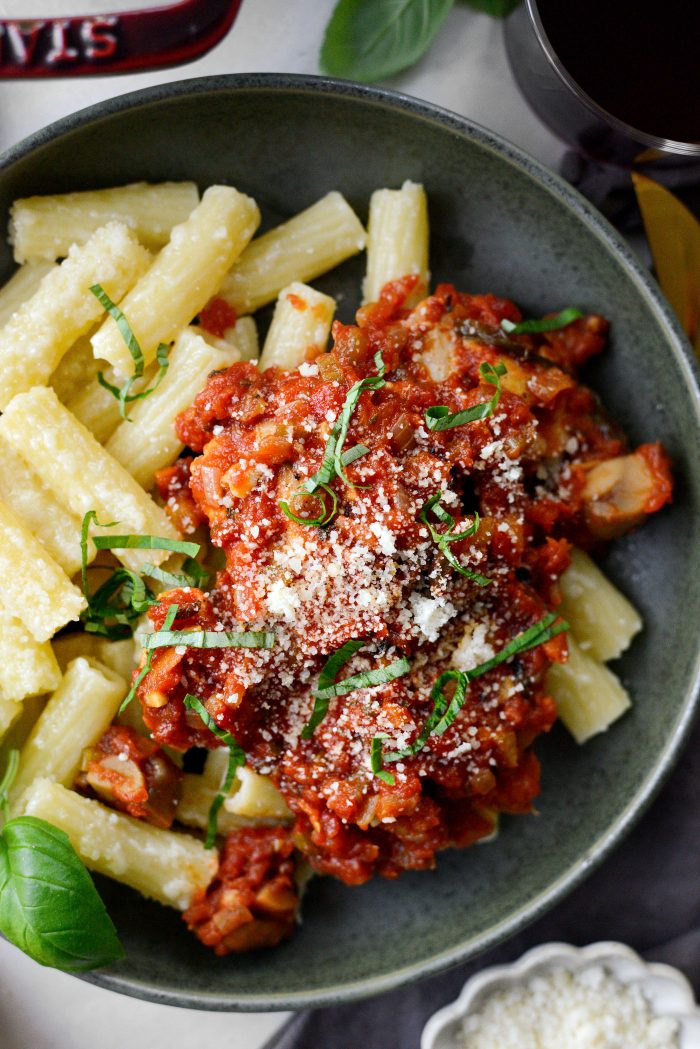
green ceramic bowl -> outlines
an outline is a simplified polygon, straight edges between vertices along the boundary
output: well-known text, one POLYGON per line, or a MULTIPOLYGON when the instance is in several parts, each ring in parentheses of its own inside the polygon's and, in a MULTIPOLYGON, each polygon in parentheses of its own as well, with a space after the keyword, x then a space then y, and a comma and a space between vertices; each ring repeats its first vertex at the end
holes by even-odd
MULTIPOLYGON (((686 342, 657 288, 606 222, 566 184, 516 148, 461 118, 415 99, 341 82, 285 75, 247 75, 184 81, 102 103, 36 134, 4 156, 0 178, 0 207, 4 215, 14 197, 136 181, 194 178, 203 186, 226 181, 255 196, 269 225, 303 208, 334 187, 342 191, 364 217, 371 190, 411 179, 425 183, 430 197, 432 276, 471 291, 491 291, 514 299, 532 316, 573 303, 612 319, 611 348, 587 375, 634 442, 662 438, 673 459, 678 484, 674 505, 614 548, 606 568, 642 611, 647 627, 619 667, 635 698, 634 708, 614 729, 580 749, 559 729, 538 746, 544 769, 539 816, 506 819, 496 843, 441 856, 437 870, 350 889, 328 878, 313 881, 305 900, 302 926, 292 940, 274 951, 217 959, 190 936, 178 915, 104 880, 99 884, 126 948, 127 960, 90 976, 99 986, 156 1001, 208 1009, 274 1009, 322 1004, 377 993, 444 969, 510 936, 559 900, 604 858, 642 812, 678 753, 693 713, 698 675, 700 580, 693 570, 700 545, 700 454, 697 371, 686 342)), ((348 320, 356 304, 363 260, 355 259, 318 284, 341 295, 341 316, 348 320)), ((6 277, 12 265, 6 246, 0 263, 6 277)))

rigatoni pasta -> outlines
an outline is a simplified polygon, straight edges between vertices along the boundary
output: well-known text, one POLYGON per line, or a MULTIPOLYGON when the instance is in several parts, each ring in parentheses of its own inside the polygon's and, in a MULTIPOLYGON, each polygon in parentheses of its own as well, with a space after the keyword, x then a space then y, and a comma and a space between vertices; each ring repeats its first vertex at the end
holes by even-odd
POLYGON ((240 314, 250 313, 275 299, 284 287, 295 281, 309 282, 364 249, 366 238, 364 228, 345 198, 339 192, 331 192, 308 208, 254 240, 222 283, 218 294, 240 314))
MULTIPOLYGON (((119 403, 110 391, 100 384, 95 375, 92 379, 86 379, 81 389, 75 392, 65 403, 67 409, 95 438, 101 444, 105 444, 122 420, 119 403)), ((104 372, 106 379, 114 384, 119 380, 112 369, 106 368, 104 372)), ((146 385, 150 375, 142 385, 146 385)))
POLYGON ((80 519, 68 510, 36 472, 14 449, 10 443, 0 437, 0 499, 11 506, 13 511, 28 530, 39 540, 59 566, 71 577, 81 566, 80 536, 80 519))
MULTIPOLYGON (((187 827, 195 828, 200 831, 206 831, 209 823, 211 809, 219 793, 219 787, 213 787, 207 783, 203 775, 185 773, 179 794, 177 816, 178 822, 187 827)), ((218 834, 225 835, 243 825, 245 821, 240 817, 230 813, 225 804, 218 809, 216 816, 216 828, 218 834)))
POLYGON ((19 618, 4 609, 0 609, 0 699, 7 701, 21 701, 28 697, 50 692, 57 688, 61 680, 62 673, 49 641, 38 642, 19 618))
MULTIPOLYGON (((0 420, 0 440, 5 439, 40 475, 44 482, 67 508, 81 519, 92 509, 104 524, 119 521, 120 531, 177 538, 177 533, 166 514, 134 480, 131 476, 59 402, 51 388, 38 388, 14 398, 0 420)), ((136 570, 147 561, 160 564, 169 556, 167 551, 143 551, 132 549, 115 552, 126 566, 136 570)))
POLYGON ((50 376, 49 383, 55 391, 59 400, 65 403, 81 391, 83 387, 96 377, 100 362, 95 361, 89 334, 77 340, 64 355, 56 368, 50 376))
POLYGON ((560 718, 579 744, 584 743, 593 736, 605 730, 629 709, 631 703, 629 695, 615 674, 605 666, 584 652, 573 638, 568 638, 568 662, 553 665, 548 672, 547 685, 556 702, 560 718))
POLYGON ((4 698, 0 694, 0 744, 22 712, 22 703, 4 698))
POLYGON ((21 751, 19 770, 12 788, 11 799, 17 807, 22 808, 22 793, 38 778, 43 777, 70 787, 80 767, 84 749, 95 743, 111 723, 127 690, 127 683, 122 677, 100 663, 84 657, 77 657, 67 667, 63 679, 43 710, 21 751))
POLYGON ((47 641, 62 627, 78 618, 86 603, 82 593, 8 505, 0 500, 0 576, 4 580, 0 593, 0 603, 7 613, 20 619, 33 638, 39 643, 47 641))
POLYGON ((260 370, 274 366, 292 370, 306 360, 311 360, 326 348, 336 304, 334 299, 300 282, 294 282, 280 292, 260 359, 260 370))
POLYGON ((101 305, 88 289, 96 283, 102 283, 112 298, 118 301, 146 269, 150 256, 126 227, 117 223, 110 223, 97 231, 85 245, 72 248, 60 266, 48 272, 33 295, 11 317, 0 331, 0 409, 5 409, 13 396, 40 384, 46 384, 62 357, 74 342, 90 328, 103 312, 101 305))
POLYGON ((51 645, 55 658, 62 673, 66 671, 68 664, 80 656, 103 664, 123 678, 125 682, 130 682, 138 661, 136 657, 136 644, 132 637, 121 640, 112 640, 82 631, 74 631, 55 638, 51 645))
POLYGON ((256 360, 260 357, 259 342, 257 327, 254 319, 248 316, 239 317, 236 323, 232 334, 234 343, 239 353, 242 360, 256 360))
POLYGON ((238 786, 223 803, 223 809, 235 816, 256 820, 267 820, 272 822, 289 821, 292 815, 282 795, 268 777, 262 775, 245 766, 237 771, 238 786))
POLYGON ((414 305, 426 296, 429 280, 428 257, 429 240, 427 205, 427 198, 422 185, 407 181, 399 190, 381 189, 372 193, 368 227, 366 275, 363 286, 363 298, 365 303, 377 300, 384 284, 402 277, 416 275, 417 284, 405 300, 407 305, 414 305))
MULTIPOLYGON (((120 304, 138 341, 146 363, 154 360, 158 344, 171 342, 215 293, 227 271, 249 242, 260 221, 260 213, 254 201, 230 187, 212 186, 204 194, 202 200, 186 221, 173 229, 168 243, 160 252, 148 271, 120 304)), ((132 373, 133 361, 113 318, 108 318, 92 339, 95 358, 106 360, 124 377, 132 373)))
POLYGON ((118 187, 44 196, 35 196, 16 200, 11 209, 9 238, 14 247, 16 262, 24 263, 28 260, 55 260, 67 255, 72 245, 85 243, 95 231, 110 221, 119 221, 134 231, 140 242, 153 251, 168 242, 172 228, 185 221, 199 201, 198 190, 194 182, 167 182, 155 184, 141 182, 118 187))
POLYGON ((571 554, 571 566, 563 573, 560 584, 562 595, 561 614, 566 618, 581 649, 597 661, 604 662, 619 657, 642 627, 642 621, 640 615, 628 600, 608 579, 587 554, 575 547, 571 554))
POLYGON ((19 267, 5 284, 0 289, 0 326, 4 326, 12 316, 37 290, 43 279, 54 267, 54 263, 40 262, 32 262, 19 267))
POLYGON ((152 487, 156 471, 172 463, 184 448, 175 431, 175 420, 178 414, 187 408, 195 395, 203 388, 210 373, 225 368, 239 358, 234 346, 227 352, 210 345, 191 328, 185 328, 178 337, 170 353, 167 373, 157 389, 147 398, 136 403, 131 410, 128 418, 119 425, 106 443, 106 451, 122 464, 140 485, 147 489, 152 487))
POLYGON ((23 807, 25 814, 46 820, 66 832, 77 853, 89 869, 113 878, 166 905, 182 910, 189 906, 194 896, 208 885, 216 872, 218 862, 216 850, 206 851, 201 842, 190 835, 163 830, 113 810, 97 801, 83 797, 55 782, 45 779, 37 779, 23 796, 23 807))

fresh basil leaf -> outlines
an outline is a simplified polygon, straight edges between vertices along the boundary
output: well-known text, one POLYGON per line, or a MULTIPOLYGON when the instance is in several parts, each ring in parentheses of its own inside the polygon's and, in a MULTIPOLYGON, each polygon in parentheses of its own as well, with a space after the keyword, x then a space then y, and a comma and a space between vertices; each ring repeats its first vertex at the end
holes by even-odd
POLYGON ((426 410, 425 419, 427 427, 432 431, 441 431, 488 418, 492 415, 499 402, 501 394, 501 388, 500 377, 508 372, 506 367, 501 361, 494 366, 489 362, 483 362, 480 366, 480 372, 483 379, 488 383, 496 387, 495 392, 488 401, 479 403, 468 409, 452 414, 447 406, 432 406, 426 410))
POLYGON ((332 75, 368 82, 376 81, 390 76, 414 64, 426 51, 453 4, 453 0, 339 0, 327 28, 320 56, 322 71, 332 75))
POLYGON ((505 18, 514 11, 519 4, 521 0, 465 0, 469 5, 475 9, 497 18, 505 18))
POLYGON ((87 971, 113 962, 125 956, 114 927, 89 875, 64 832, 45 821, 29 816, 9 820, 0 834, 0 930, 6 938, 40 964, 72 972, 87 971))
POLYGON ((314 500, 320 505, 321 511, 316 517, 312 518, 301 517, 294 512, 287 501, 281 499, 279 504, 282 511, 289 519, 306 526, 316 526, 321 527, 329 523, 336 514, 338 502, 336 494, 330 486, 322 482, 317 486, 331 498, 330 507, 323 496, 318 490, 312 493, 295 492, 292 496, 292 500, 302 495, 314 500))
POLYGON ((404 656, 387 665, 370 671, 365 671, 348 677, 316 691, 315 696, 322 700, 327 700, 333 697, 346 695, 360 688, 365 688, 392 682, 410 671, 411 664, 404 656))
POLYGON ((343 447, 354 411, 364 390, 375 390, 387 385, 384 376, 386 370, 380 350, 373 357, 379 374, 358 381, 350 389, 328 437, 321 467, 315 474, 308 478, 292 496, 292 500, 302 495, 313 495, 321 507, 321 512, 315 518, 303 518, 295 513, 287 501, 281 500, 279 504, 282 511, 288 518, 302 525, 322 527, 330 523, 337 511, 338 499, 329 482, 337 477, 351 487, 356 487, 347 477, 344 468, 369 452, 368 446, 359 444, 343 452, 343 447), (326 493, 331 499, 330 508, 319 489, 326 493))
POLYGON ((419 516, 421 521, 427 525, 432 539, 437 545, 442 554, 454 569, 466 577, 471 579, 480 586, 486 586, 491 584, 491 579, 464 567, 456 556, 450 549, 449 544, 475 535, 480 525, 479 514, 475 513, 472 523, 464 530, 458 533, 453 532, 456 525, 454 517, 441 506, 442 490, 438 490, 422 507, 419 516), (427 516, 430 510, 440 521, 448 526, 447 530, 442 533, 438 532, 427 516))

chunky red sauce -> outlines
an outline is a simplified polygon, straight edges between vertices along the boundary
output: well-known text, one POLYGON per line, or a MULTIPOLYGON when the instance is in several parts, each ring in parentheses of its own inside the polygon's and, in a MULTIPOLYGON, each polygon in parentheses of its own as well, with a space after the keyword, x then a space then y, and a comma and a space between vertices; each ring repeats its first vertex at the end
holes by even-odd
POLYGON ((487 659, 558 603, 557 579, 568 564, 571 542, 587 547, 629 528, 671 498, 667 457, 657 444, 628 453, 624 437, 605 415, 594 393, 578 383, 573 370, 604 347, 608 322, 592 315, 547 335, 506 337, 500 319, 521 320, 514 304, 490 295, 468 296, 445 284, 411 311, 402 308, 411 280, 387 285, 380 301, 359 311, 356 325, 335 324, 333 350, 289 373, 241 362, 214 376, 177 423, 180 437, 196 455, 161 474, 161 491, 177 523, 191 530, 204 518, 226 561, 211 592, 172 590, 149 613, 158 628, 170 603, 180 606, 175 629, 273 629, 277 639, 273 649, 158 649, 139 692, 147 724, 158 741, 180 749, 219 745, 197 715, 182 706, 186 692, 197 694, 218 724, 235 735, 255 769, 273 777, 295 818, 288 837, 316 870, 357 885, 376 873, 394 878, 407 869, 433 867, 437 850, 471 843, 491 832, 497 812, 528 812, 539 789, 539 766, 531 745, 557 716, 543 683, 549 663, 567 658, 563 635, 511 660, 472 683, 463 709, 445 735, 430 738, 419 753, 391 766, 397 782, 387 785, 370 771, 371 738, 384 733, 386 750, 403 748, 416 738, 431 708, 430 691, 439 673, 455 665, 468 670, 487 659), (319 501, 294 494, 321 465, 328 435, 354 382, 377 373, 373 355, 380 349, 386 369, 386 386, 362 394, 351 418, 345 449, 361 442, 370 451, 346 469, 351 485, 332 481, 339 512, 325 528, 298 524, 284 515, 279 502, 287 499, 297 515, 317 516, 319 501), (299 737, 311 709, 319 671, 330 654, 354 637, 368 642, 342 671, 342 677, 408 657, 412 671, 397 680, 336 698, 310 740, 299 737), (419 516, 425 502, 438 491, 461 532, 480 514, 476 535, 450 545, 462 565, 491 579, 482 587, 451 568, 419 516), (505 364, 500 402, 488 419, 432 433, 424 423, 427 408, 445 404, 453 413, 485 401, 495 392, 479 373, 481 363, 505 364))
POLYGON ((170 828, 175 816, 182 773, 157 743, 138 734, 133 728, 112 724, 95 745, 85 752, 81 769, 75 786, 83 792, 101 799, 113 807, 163 828, 170 828))
POLYGON ((293 843, 283 827, 247 827, 227 837, 222 850, 218 872, 211 884, 183 914, 183 918, 203 943, 219 955, 261 947, 274 946, 293 932, 298 901, 293 843))

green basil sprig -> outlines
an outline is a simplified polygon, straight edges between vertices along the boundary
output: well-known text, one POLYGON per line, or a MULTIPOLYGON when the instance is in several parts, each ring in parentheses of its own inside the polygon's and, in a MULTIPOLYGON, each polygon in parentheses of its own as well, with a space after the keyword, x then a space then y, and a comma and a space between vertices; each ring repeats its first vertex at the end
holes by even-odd
POLYGON ((213 846, 216 837, 218 812, 230 790, 237 769, 246 765, 246 755, 243 749, 229 732, 220 728, 213 719, 199 698, 192 694, 187 693, 184 698, 184 705, 187 709, 195 711, 210 731, 229 748, 229 759, 225 779, 209 810, 205 846, 208 850, 213 846))
MULTIPOLYGON (((368 83, 386 78, 414 64, 426 52, 453 5, 454 0, 339 0, 327 28, 320 55, 321 69, 328 74, 368 83)), ((495 17, 504 17, 516 7, 520 0, 467 0, 471 6, 495 17)))
POLYGON ((382 764, 383 760, 382 747, 382 741, 387 738, 386 734, 379 734, 371 740, 370 755, 370 764, 373 774, 387 784, 393 786, 395 783, 395 776, 383 768, 382 764))
POLYGON ((352 487, 344 468, 369 452, 368 447, 359 443, 346 451, 343 448, 353 413, 362 393, 367 390, 376 390, 386 385, 384 364, 381 350, 373 356, 378 375, 369 376, 357 381, 348 392, 342 407, 328 437, 321 466, 319 470, 302 484, 292 499, 305 495, 314 496, 319 502, 323 510, 316 518, 303 518, 295 514, 286 501, 280 500, 280 508, 287 517, 301 524, 322 526, 330 522, 337 509, 337 497, 328 483, 336 477, 352 487), (331 497, 332 505, 328 510, 323 496, 319 492, 319 488, 331 497))
MULTIPOLYGON (((533 649, 569 629, 569 624, 561 619, 558 623, 556 613, 548 613, 539 621, 517 635, 490 659, 468 671, 453 669, 443 672, 436 681, 431 692, 433 707, 420 732, 412 744, 402 750, 385 753, 381 756, 384 762, 396 762, 415 755, 423 748, 429 737, 442 735, 451 726, 465 703, 470 683, 514 656, 533 649), (457 685, 450 699, 445 691, 446 685, 453 680, 457 685)), ((381 766, 375 751, 374 762, 381 766)))
POLYGON ((135 382, 143 376, 145 362, 142 350, 128 321, 121 309, 110 299, 101 284, 97 283, 89 289, 105 309, 113 318, 134 362, 134 373, 120 388, 107 381, 101 371, 96 374, 100 385, 107 390, 118 400, 121 417, 128 421, 127 404, 147 397, 158 388, 169 367, 169 346, 163 343, 159 344, 156 351, 156 361, 160 367, 154 383, 150 388, 134 394, 131 390, 135 382))
MULTIPOLYGON (((147 653, 143 666, 134 679, 130 689, 123 701, 119 709, 119 714, 123 713, 135 696, 138 688, 152 668, 152 663, 154 655, 154 650, 152 647, 147 653)), ((168 606, 161 630, 167 633, 176 619, 179 608, 178 604, 172 604, 168 606)))
POLYGON ((450 549, 450 543, 474 536, 478 530, 480 522, 479 513, 474 513, 474 519, 471 525, 459 533, 453 532, 456 524, 454 517, 441 505, 442 491, 436 493, 423 505, 419 516, 421 521, 426 524, 430 532, 432 540, 436 543, 440 551, 453 568, 461 574, 475 582, 480 586, 486 586, 491 584, 492 580, 463 566, 455 555, 450 549), (427 516, 431 510, 440 522, 448 526, 445 532, 438 532, 427 516))
POLYGON ((501 320, 500 325, 505 332, 516 335, 525 334, 537 334, 557 330, 567 326, 585 315, 575 307, 569 307, 552 316, 538 319, 531 319, 515 323, 505 318, 501 320))
POLYGON ((94 523, 99 527, 113 527, 119 522, 99 523, 95 510, 90 510, 84 515, 81 528, 81 574, 83 590, 88 606, 80 616, 86 631, 115 641, 131 636, 134 624, 141 614, 156 602, 155 594, 144 582, 142 576, 148 576, 171 587, 205 586, 209 576, 194 559, 201 547, 197 543, 150 535, 100 535, 91 537, 97 550, 129 549, 133 548, 163 550, 187 555, 182 574, 171 573, 150 564, 143 564, 140 575, 124 567, 115 568, 105 582, 91 594, 88 585, 88 552, 90 524, 94 523))
POLYGON ((271 649, 275 643, 275 634, 271 631, 217 631, 197 630, 173 631, 165 627, 162 630, 141 635, 141 645, 144 650, 152 650, 156 648, 182 646, 200 649, 227 648, 254 648, 271 649))
POLYGON ((477 404, 467 409, 452 414, 448 407, 443 405, 432 406, 426 410, 425 419, 428 429, 434 432, 442 431, 469 423, 486 419, 492 415, 499 402, 501 394, 501 386, 500 377, 506 373, 507 369, 504 363, 499 361, 495 366, 488 362, 483 362, 480 366, 480 373, 485 382, 495 386, 495 392, 489 400, 477 404))
POLYGON ((18 766, 18 751, 11 751, 6 772, 0 784, 0 804, 6 821, 0 832, 0 932, 12 943, 37 962, 69 972, 87 971, 118 960, 125 956, 115 929, 90 876, 63 831, 40 819, 30 816, 8 819, 7 795, 18 766))
POLYGON ((383 667, 353 675, 336 683, 337 675, 345 664, 367 643, 366 639, 351 639, 331 655, 321 670, 317 688, 314 693, 314 704, 310 718, 302 730, 301 737, 306 740, 311 738, 315 729, 323 720, 327 712, 331 698, 349 693, 357 689, 392 682, 410 671, 410 663, 406 658, 402 657, 383 667))

